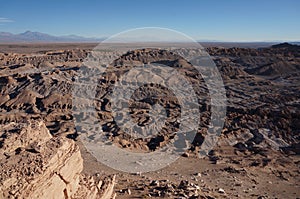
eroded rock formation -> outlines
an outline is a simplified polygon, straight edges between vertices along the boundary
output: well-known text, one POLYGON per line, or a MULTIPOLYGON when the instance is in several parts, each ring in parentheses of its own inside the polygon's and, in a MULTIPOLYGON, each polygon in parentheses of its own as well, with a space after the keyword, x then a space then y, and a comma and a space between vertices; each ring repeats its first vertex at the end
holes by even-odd
POLYGON ((79 148, 73 140, 62 137, 53 137, 49 132, 45 125, 41 120, 22 123, 12 123, 0 126, 0 165, 1 169, 0 178, 0 198, 51 198, 55 199, 78 198, 111 198, 113 194, 114 178, 102 181, 98 181, 91 177, 81 174, 83 167, 83 160, 79 148))

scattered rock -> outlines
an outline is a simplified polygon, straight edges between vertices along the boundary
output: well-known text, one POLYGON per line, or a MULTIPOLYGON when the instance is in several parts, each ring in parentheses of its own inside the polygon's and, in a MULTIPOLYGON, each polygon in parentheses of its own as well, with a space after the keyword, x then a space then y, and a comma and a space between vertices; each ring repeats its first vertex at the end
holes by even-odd
POLYGON ((224 189, 220 188, 218 190, 219 193, 225 194, 225 193, 224 189))

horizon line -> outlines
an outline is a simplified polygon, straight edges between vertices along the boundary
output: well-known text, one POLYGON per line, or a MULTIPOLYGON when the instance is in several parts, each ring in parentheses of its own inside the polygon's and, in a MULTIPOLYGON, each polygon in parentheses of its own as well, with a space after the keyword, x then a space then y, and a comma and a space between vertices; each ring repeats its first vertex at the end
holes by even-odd
MULTIPOLYGON (((95 36, 85 36, 74 34, 56 35, 37 31, 33 31, 27 30, 26 31, 18 33, 14 33, 5 31, 1 31, 0 33, 9 33, 16 36, 27 32, 45 34, 54 37, 59 37, 57 38, 64 37, 73 36, 82 38, 82 40, 78 39, 78 41, 47 41, 43 43, 83 43, 83 42, 90 43, 96 43, 100 41, 104 41, 110 37, 111 36, 103 36, 99 37, 95 36), (89 41, 85 41, 84 39, 91 40, 89 41)), ((208 39, 196 39, 194 40, 198 42, 217 43, 271 43, 296 42, 294 43, 300 42, 300 39, 285 39, 265 40, 228 40, 208 39)), ((42 41, 25 41, 26 44, 27 43, 42 43, 44 42, 42 41)), ((168 42, 178 42, 180 43, 182 41, 165 41, 168 42)), ((17 42, 11 42, 12 43, 24 43, 25 42, 20 42, 16 41, 17 42)), ((149 41, 152 42, 162 42, 160 41, 149 41)), ((5 42, 3 43, 9 43, 9 42, 5 42)), ((1 45, 3 42, 1 42, 0 41, 1 45)))

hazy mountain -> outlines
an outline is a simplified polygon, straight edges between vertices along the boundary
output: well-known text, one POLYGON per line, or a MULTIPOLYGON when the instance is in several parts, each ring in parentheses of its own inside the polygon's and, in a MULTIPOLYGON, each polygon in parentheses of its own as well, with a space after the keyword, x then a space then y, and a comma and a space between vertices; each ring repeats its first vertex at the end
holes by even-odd
MULTIPOLYGON (((98 42, 105 40, 107 38, 91 38, 74 35, 56 36, 51 35, 44 33, 38 32, 26 31, 26 32, 18 34, 13 34, 9 32, 0 32, 0 44, 3 43, 46 43, 50 42, 50 43, 54 42, 61 43, 68 42, 72 43, 73 42, 85 42, 89 43, 98 42)), ((232 47, 253 48, 257 48, 268 47, 272 45, 280 43, 281 42, 228 42, 213 40, 202 40, 198 42, 203 46, 208 47, 213 46, 232 47)), ((300 44, 300 42, 289 42, 292 44, 300 44)), ((129 40, 126 38, 120 38, 120 42, 122 39, 129 40)))
POLYGON ((285 48, 291 50, 300 50, 300 47, 297 43, 296 41, 295 44, 293 44, 285 42, 286 43, 275 44, 277 45, 272 45, 272 48, 285 48))
POLYGON ((104 38, 88 38, 75 35, 59 36, 55 36, 43 33, 38 32, 26 31, 26 32, 18 34, 14 34, 7 32, 0 32, 0 43, 6 43, 25 42, 23 43, 30 42, 98 42, 104 40, 104 38))

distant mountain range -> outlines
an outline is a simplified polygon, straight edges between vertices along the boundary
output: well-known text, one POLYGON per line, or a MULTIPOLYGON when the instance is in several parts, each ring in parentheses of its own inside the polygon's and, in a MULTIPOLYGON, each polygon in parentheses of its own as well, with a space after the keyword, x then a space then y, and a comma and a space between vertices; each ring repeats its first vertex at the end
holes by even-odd
POLYGON ((106 38, 88 38, 75 35, 59 36, 55 36, 43 33, 38 32, 26 31, 26 32, 18 34, 14 34, 7 32, 0 32, 0 43, 14 43, 41 42, 99 42, 104 40, 106 38))
MULTIPOLYGON (((3 43, 65 43, 63 42, 70 43, 95 43, 100 42, 106 39, 106 37, 100 38, 91 38, 74 35, 60 36, 55 36, 44 33, 38 32, 26 31, 26 32, 18 34, 14 34, 9 32, 0 32, 0 44, 3 43)), ((272 41, 266 42, 225 42, 214 40, 201 40, 200 43, 209 46, 211 45, 214 46, 219 44, 223 46, 233 47, 231 46, 248 47, 262 47, 271 46, 271 45, 280 43, 282 43, 278 41, 270 42, 272 41)), ((288 43, 300 45, 300 42, 290 42, 288 43)))

